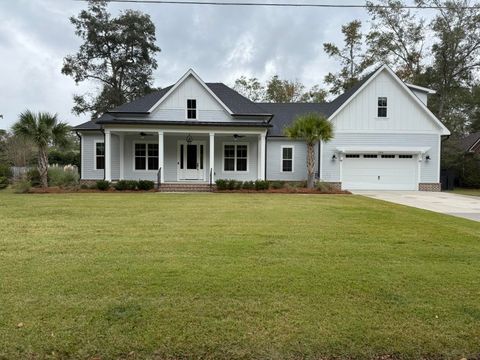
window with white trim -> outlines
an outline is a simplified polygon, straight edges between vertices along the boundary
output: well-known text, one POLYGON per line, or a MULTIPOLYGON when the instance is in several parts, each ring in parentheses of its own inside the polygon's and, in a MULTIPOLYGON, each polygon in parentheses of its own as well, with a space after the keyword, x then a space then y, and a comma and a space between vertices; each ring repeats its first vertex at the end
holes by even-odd
POLYGON ((95 168, 98 170, 104 170, 105 168, 105 147, 104 142, 96 142, 95 145, 95 168))
POLYGON ((187 119, 197 119, 197 103, 196 99, 187 99, 187 119))
POLYGON ((293 172, 293 147, 282 147, 282 172, 293 172))
POLYGON ((135 165, 135 170, 158 170, 158 144, 135 143, 135 151, 134 155, 135 157, 134 161, 135 165))
POLYGON ((244 172, 248 171, 248 144, 224 144, 224 172, 244 172))
POLYGON ((378 97, 378 104, 377 117, 380 118, 386 118, 387 116, 387 97, 378 97))

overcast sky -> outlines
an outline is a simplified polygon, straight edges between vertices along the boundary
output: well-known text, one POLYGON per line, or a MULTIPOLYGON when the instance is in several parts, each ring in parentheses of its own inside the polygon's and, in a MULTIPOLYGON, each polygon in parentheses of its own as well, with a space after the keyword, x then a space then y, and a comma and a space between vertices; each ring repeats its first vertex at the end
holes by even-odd
MULTIPOLYGON (((170 5, 110 4, 109 9, 115 14, 122 9, 133 8, 150 14, 156 27, 157 43, 163 51, 158 55, 158 68, 154 74, 155 86, 163 87, 175 82, 191 67, 207 82, 223 82, 230 86, 241 75, 254 76, 264 80, 276 74, 283 78, 299 80, 308 86, 320 83, 327 72, 336 69, 336 64, 324 55, 322 43, 341 41, 340 26, 353 19, 368 20, 365 11, 360 9, 229 7, 170 5)), ((73 79, 60 74, 64 55, 76 53, 80 43, 68 18, 86 7, 86 3, 70 0, 0 0, 0 112, 4 117, 0 122, 0 129, 9 128, 17 119, 19 113, 26 109, 58 113, 61 120, 75 125, 88 120, 88 116, 76 116, 71 113, 73 93, 96 92, 96 83, 86 83, 76 86, 73 79)), ((347 3, 364 4, 361 0, 351 0, 347 3)), ((316 3, 321 0, 309 0, 316 3)))

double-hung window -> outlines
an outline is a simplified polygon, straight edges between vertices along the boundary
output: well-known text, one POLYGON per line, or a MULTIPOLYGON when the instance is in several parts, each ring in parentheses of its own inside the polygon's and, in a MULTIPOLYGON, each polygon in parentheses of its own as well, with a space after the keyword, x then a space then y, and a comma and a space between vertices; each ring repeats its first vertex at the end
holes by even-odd
POLYGON ((293 172, 293 147, 282 147, 282 172, 293 172))
POLYGON ((387 116, 387 97, 379 97, 378 100, 378 104, 377 117, 380 118, 386 118, 387 116))
POLYGON ((158 144, 135 143, 135 170, 158 170, 158 144))
POLYGON ((197 103, 196 99, 188 99, 187 102, 187 119, 197 119, 197 103))
POLYGON ((104 170, 105 168, 105 147, 104 142, 96 142, 95 145, 95 168, 98 170, 104 170))
POLYGON ((240 172, 244 172, 248 171, 248 144, 224 144, 224 171, 229 172, 235 171, 240 172))

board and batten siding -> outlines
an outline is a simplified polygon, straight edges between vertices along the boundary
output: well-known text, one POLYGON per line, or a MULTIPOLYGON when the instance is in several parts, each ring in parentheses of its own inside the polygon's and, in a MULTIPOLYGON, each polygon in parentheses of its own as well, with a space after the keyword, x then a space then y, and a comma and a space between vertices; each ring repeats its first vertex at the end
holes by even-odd
MULTIPOLYGON (((283 138, 267 138, 267 180, 294 181, 303 181, 307 179, 307 170, 306 165, 307 147, 304 141, 296 141, 283 138), (282 172, 282 147, 293 147, 293 172, 282 172)), ((318 154, 318 147, 316 144, 315 149, 315 172, 317 172, 318 154)))
POLYGON ((340 182, 340 163, 336 149, 343 146, 392 147, 398 146, 399 147, 429 147, 430 149, 427 153, 430 157, 429 161, 424 159, 420 164, 421 175, 420 182, 425 183, 439 183, 439 156, 440 158, 439 148, 440 136, 437 134, 425 134, 375 133, 371 134, 359 133, 337 133, 331 141, 323 144, 321 159, 321 179, 328 182, 340 182), (334 154, 337 154, 337 159, 331 160, 334 154))
POLYGON ((430 117, 423 107, 414 100, 410 91, 405 89, 385 70, 384 70, 375 78, 342 109, 332 120, 334 126, 335 132, 370 132, 378 131, 389 132, 428 132, 440 134, 441 128, 430 117), (378 97, 387 97, 387 118, 377 118, 378 101, 378 97))
POLYGON ((232 117, 202 85, 193 76, 189 76, 146 118, 152 120, 177 121, 187 121, 186 107, 188 99, 195 99, 197 103, 197 120, 200 121, 226 122, 233 121, 232 117))

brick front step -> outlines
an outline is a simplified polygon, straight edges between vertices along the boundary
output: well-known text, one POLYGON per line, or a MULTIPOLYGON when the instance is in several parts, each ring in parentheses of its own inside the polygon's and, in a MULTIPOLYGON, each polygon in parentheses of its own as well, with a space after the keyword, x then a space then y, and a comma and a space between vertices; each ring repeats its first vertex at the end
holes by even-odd
POLYGON ((209 192, 215 190, 216 186, 214 184, 211 188, 209 184, 173 184, 163 183, 158 190, 158 191, 163 192, 209 192))

